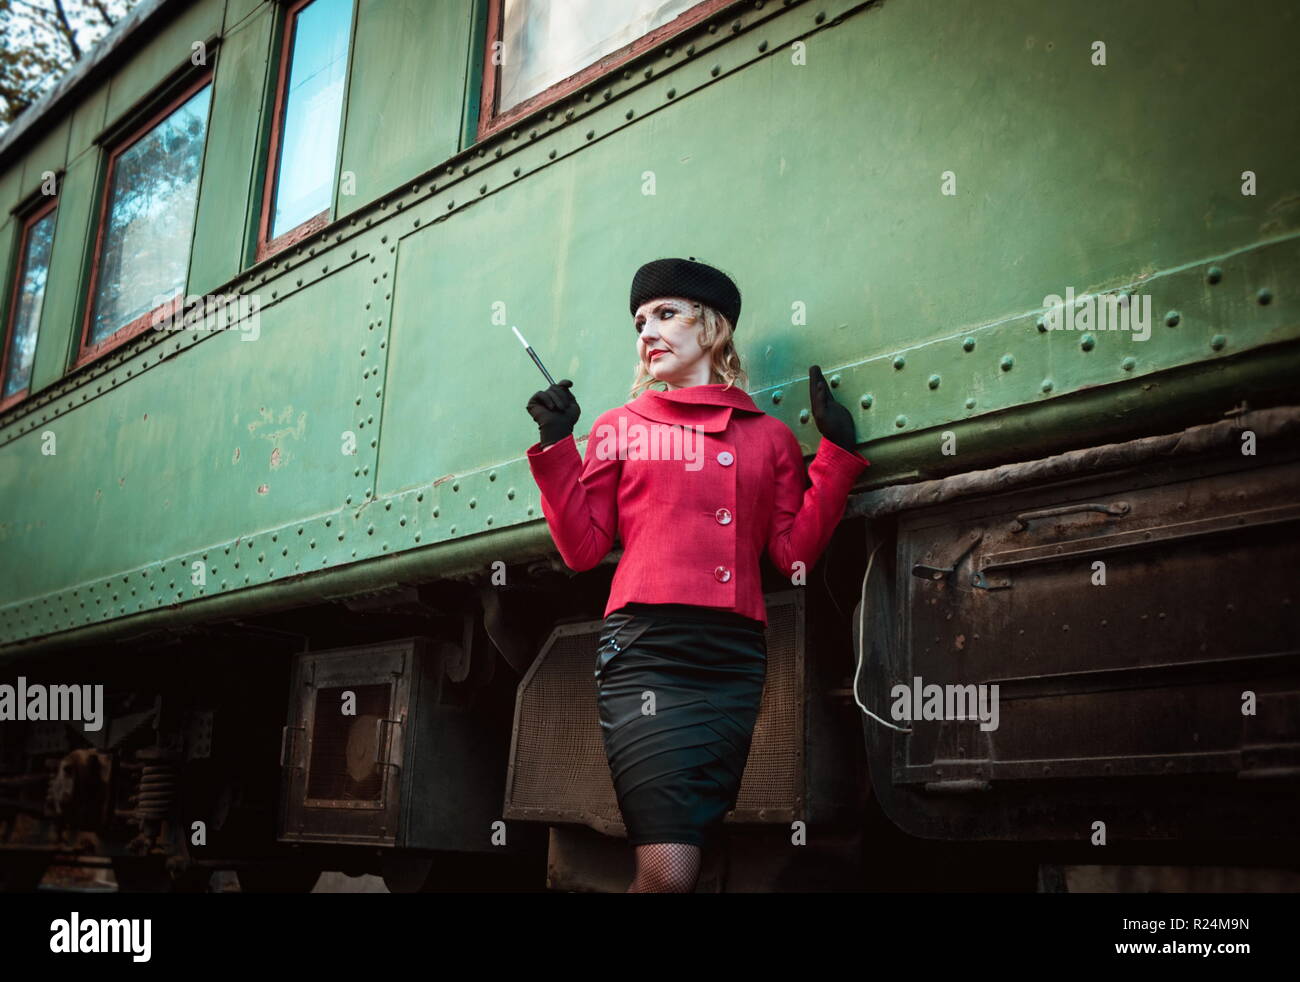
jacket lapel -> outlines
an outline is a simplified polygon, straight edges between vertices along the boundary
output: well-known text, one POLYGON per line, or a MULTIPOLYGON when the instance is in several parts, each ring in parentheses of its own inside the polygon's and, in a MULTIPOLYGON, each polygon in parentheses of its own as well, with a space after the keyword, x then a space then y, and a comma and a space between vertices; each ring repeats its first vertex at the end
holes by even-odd
POLYGON ((748 395, 735 386, 728 388, 721 382, 661 392, 657 390, 647 390, 638 398, 627 404, 627 408, 648 419, 662 424, 698 427, 704 432, 716 433, 725 430, 734 411, 761 413, 748 395))

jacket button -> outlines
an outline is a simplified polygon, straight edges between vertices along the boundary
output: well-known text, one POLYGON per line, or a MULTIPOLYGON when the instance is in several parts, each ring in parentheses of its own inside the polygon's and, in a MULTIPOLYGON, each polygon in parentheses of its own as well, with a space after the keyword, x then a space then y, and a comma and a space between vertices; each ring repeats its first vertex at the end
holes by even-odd
POLYGON ((725 508, 719 508, 715 513, 716 520, 720 524, 725 525, 730 523, 732 519, 732 516, 729 510, 725 508))
POLYGON ((718 454, 717 459, 719 464, 723 466, 729 466, 733 464, 734 460, 734 457, 730 452, 724 451, 718 454))
POLYGON ((731 576, 731 572, 726 566, 719 566, 715 568, 714 573, 715 579, 724 583, 730 580, 731 576))

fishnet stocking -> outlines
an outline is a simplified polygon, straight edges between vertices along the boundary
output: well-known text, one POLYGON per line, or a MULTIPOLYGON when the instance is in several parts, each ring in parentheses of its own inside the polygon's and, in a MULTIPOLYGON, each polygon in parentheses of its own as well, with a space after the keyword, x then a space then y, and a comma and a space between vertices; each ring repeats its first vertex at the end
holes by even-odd
POLYGON ((683 843, 650 843, 636 846, 636 876, 626 892, 632 893, 647 892, 689 893, 694 891, 700 870, 702 851, 699 846, 683 843))

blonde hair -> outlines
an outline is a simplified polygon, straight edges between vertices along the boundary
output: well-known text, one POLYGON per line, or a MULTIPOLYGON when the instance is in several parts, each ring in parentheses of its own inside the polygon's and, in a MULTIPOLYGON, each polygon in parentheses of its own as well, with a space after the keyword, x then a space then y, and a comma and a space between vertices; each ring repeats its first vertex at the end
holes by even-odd
MULTIPOLYGON (((733 327, 725 315, 706 305, 692 302, 696 313, 695 320, 700 326, 698 338, 699 344, 707 351, 710 362, 710 384, 725 384, 728 388, 735 384, 744 390, 749 384, 733 339, 733 327)), ((658 381, 646 369, 644 362, 638 359, 633 383, 630 392, 630 397, 635 398, 658 381)))

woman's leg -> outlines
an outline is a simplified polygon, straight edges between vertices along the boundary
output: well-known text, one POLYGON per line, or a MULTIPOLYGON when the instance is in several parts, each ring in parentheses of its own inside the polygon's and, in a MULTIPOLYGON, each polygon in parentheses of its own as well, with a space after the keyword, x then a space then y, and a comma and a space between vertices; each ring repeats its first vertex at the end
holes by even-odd
POLYGON ((699 846, 683 843, 650 843, 636 846, 636 876, 626 892, 632 893, 647 892, 689 893, 694 891, 700 870, 702 850, 699 846))

